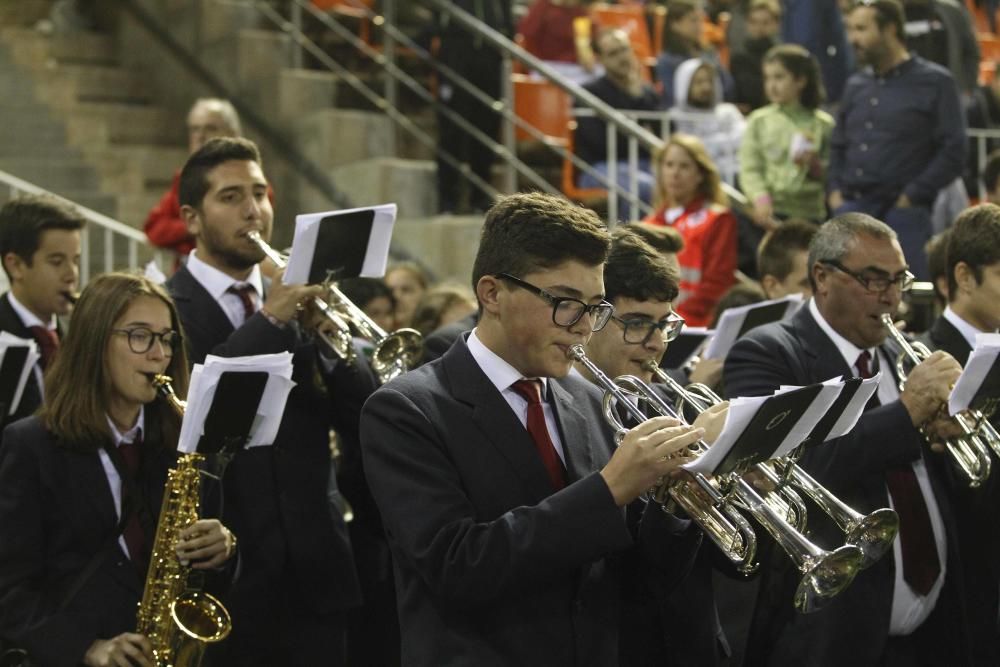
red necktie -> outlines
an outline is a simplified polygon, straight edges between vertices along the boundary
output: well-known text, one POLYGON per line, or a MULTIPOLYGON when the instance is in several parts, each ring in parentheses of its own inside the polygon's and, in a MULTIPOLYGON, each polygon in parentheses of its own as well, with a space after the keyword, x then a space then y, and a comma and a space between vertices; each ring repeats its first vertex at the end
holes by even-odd
POLYGON ((537 380, 530 380, 522 379, 512 384, 511 388, 527 401, 528 405, 526 426, 529 434, 533 440, 555 490, 561 490, 565 485, 565 470, 552 441, 546 424, 541 396, 541 382, 537 380))
MULTIPOLYGON (((940 573, 940 564, 929 515, 922 492, 911 464, 887 470, 884 476, 900 522, 899 535, 901 550, 904 581, 918 594, 923 596, 929 593, 940 573)), ((870 353, 866 350, 859 355, 856 365, 862 378, 869 378, 873 376, 869 366, 870 353)))
POLYGON ((252 316, 256 311, 253 295, 257 292, 250 284, 238 285, 234 284, 229 287, 227 291, 235 294, 240 297, 244 308, 244 322, 252 316))
MULTIPOLYGON (((130 514, 124 527, 123 534, 130 557, 134 564, 141 569, 147 561, 148 557, 144 533, 139 518, 138 508, 132 506, 129 510, 130 514)), ((138 485, 138 473, 140 465, 141 434, 131 443, 122 443, 117 447, 125 464, 126 471, 134 483, 133 486, 138 485)), ((129 487, 122 479, 122 488, 125 489, 129 487)), ((123 512, 127 506, 123 502, 123 512)), ((134 498, 132 502, 137 502, 134 498)))
POLYGON ((29 328, 39 347, 41 358, 41 365, 43 370, 48 368, 52 361, 59 347, 59 340, 55 331, 43 326, 36 325, 29 328))

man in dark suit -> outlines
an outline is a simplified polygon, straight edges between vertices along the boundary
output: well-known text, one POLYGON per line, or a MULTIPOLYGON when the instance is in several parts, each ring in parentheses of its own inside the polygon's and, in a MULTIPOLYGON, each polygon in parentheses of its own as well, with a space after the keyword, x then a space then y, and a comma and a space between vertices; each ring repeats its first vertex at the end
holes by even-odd
MULTIPOLYGON (((686 665, 710 666, 728 664, 729 646, 719 621, 712 583, 713 557, 723 555, 710 544, 701 546, 690 574, 671 591, 657 571, 639 566, 626 568, 623 578, 623 615, 620 627, 620 662, 621 666, 686 665)), ((652 372, 642 366, 651 360, 659 364, 669 342, 680 332, 684 321, 672 311, 672 301, 678 296, 678 270, 628 226, 616 229, 612 235, 612 244, 604 274, 606 298, 616 309, 608 326, 594 334, 586 345, 587 357, 611 378, 628 374, 638 377, 658 391, 664 385, 652 385, 652 372)), ((717 409, 705 413, 694 425, 704 426, 710 434, 720 429, 725 419, 725 410, 717 409)), ((594 380, 587 367, 577 364, 577 370, 590 380, 594 380)), ((674 399, 664 391, 661 396, 670 403, 674 399)))
MULTIPOLYGON (((851 586, 820 611, 803 616, 792 611, 792 592, 800 575, 786 557, 777 557, 765 564, 747 660, 759 665, 877 665, 970 664, 961 599, 963 587, 948 498, 925 440, 918 429, 924 426, 934 441, 946 426, 936 417, 961 369, 950 355, 938 351, 910 371, 903 392, 893 374, 896 353, 882 345, 888 334, 879 316, 894 313, 912 278, 894 231, 868 215, 853 213, 836 217, 821 227, 810 245, 809 265, 814 298, 789 321, 757 327, 735 345, 725 362, 726 393, 728 397, 769 394, 783 385, 804 385, 844 375, 866 377, 882 371, 878 392, 851 433, 835 441, 808 448, 800 464, 838 497, 863 514, 890 505, 900 514, 900 532, 892 553, 858 575, 851 586)), ((827 549, 843 543, 843 534, 821 512, 810 513, 811 539, 827 549)))
POLYGON ((72 299, 78 283, 81 240, 81 230, 86 221, 77 211, 51 197, 26 195, 8 201, 0 211, 0 255, 11 289, 0 298, 0 329, 20 338, 36 340, 42 356, 30 375, 16 412, 8 418, 4 408, 2 425, 32 414, 42 403, 42 373, 57 351, 60 335, 57 316, 68 314, 72 307, 72 299))
MULTIPOLYGON (((964 211, 955 221, 946 238, 946 272, 948 283, 948 307, 921 339, 932 349, 944 350, 964 366, 975 345, 976 335, 980 333, 996 333, 1000 327, 1000 205, 983 204, 964 211)), ((955 526, 963 558, 961 565, 967 586, 966 593, 967 616, 976 664, 1000 664, 1000 640, 998 636, 997 619, 1000 612, 1000 568, 996 556, 1000 542, 995 515, 1000 489, 997 458, 993 458, 993 473, 978 489, 969 488, 968 479, 954 467, 948 457, 944 457, 942 474, 947 479, 956 516, 955 526)))
POLYGON ((187 263, 167 282, 182 320, 192 362, 201 362, 208 353, 227 356, 293 352, 293 387, 273 446, 239 451, 224 475, 225 517, 245 547, 246 571, 225 601, 233 616, 234 634, 226 644, 223 665, 344 665, 344 611, 360 602, 357 579, 344 521, 326 502, 331 477, 329 428, 357 438, 357 419, 362 402, 375 385, 370 373, 325 358, 312 338, 296 320, 298 306, 321 294, 323 287, 284 285, 279 274, 266 294, 258 265, 264 253, 246 237, 253 230, 269 240, 273 214, 257 147, 245 139, 219 138, 209 142, 191 156, 181 172, 179 191, 182 213, 197 243, 187 263))
POLYGON ((424 338, 424 355, 422 359, 422 363, 428 363, 442 356, 463 333, 470 331, 476 327, 479 315, 477 311, 455 322, 440 327, 424 338))
POLYGON ((668 418, 655 418, 630 431, 612 453, 612 435, 601 418, 600 392, 583 378, 567 377, 571 367, 570 346, 584 343, 608 321, 612 306, 603 300, 602 266, 608 253, 609 237, 600 220, 590 211, 546 194, 519 194, 502 199, 488 212, 472 276, 481 312, 477 329, 458 339, 444 357, 392 381, 373 394, 362 415, 362 448, 371 488, 383 518, 394 560, 405 665, 611 665, 617 663, 617 556, 637 543, 647 557, 678 577, 686 571, 700 536, 688 523, 658 510, 646 511, 634 534, 623 508, 688 458, 679 452, 702 433, 668 418))

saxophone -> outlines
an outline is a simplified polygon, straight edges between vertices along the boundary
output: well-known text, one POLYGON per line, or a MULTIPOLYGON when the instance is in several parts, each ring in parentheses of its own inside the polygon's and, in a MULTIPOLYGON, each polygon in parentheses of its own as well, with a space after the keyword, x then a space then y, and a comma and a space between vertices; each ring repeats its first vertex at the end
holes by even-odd
MULTIPOLYGON (((231 630, 231 621, 228 611, 216 598, 189 584, 190 567, 181 564, 175 554, 180 531, 198 519, 200 496, 200 465, 205 458, 200 454, 190 453, 181 457, 175 469, 169 471, 142 599, 137 612, 137 632, 146 636, 152 644, 155 664, 159 667, 199 667, 207 645, 226 639, 231 630)), ((174 394, 169 376, 157 375, 152 380, 155 387, 177 413, 183 416, 185 404, 174 394)))

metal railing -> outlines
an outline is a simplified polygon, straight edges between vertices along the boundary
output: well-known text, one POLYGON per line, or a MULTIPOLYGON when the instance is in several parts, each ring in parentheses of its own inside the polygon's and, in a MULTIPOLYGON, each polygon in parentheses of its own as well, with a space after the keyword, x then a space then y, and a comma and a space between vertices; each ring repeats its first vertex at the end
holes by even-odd
MULTIPOLYGON (((145 234, 127 225, 6 172, 0 170, 0 182, 7 190, 11 198, 24 194, 45 195, 50 196, 74 208, 88 221, 81 234, 80 287, 84 286, 92 275, 119 270, 137 270, 151 260, 166 274, 169 270, 167 263, 170 253, 151 247, 145 234)), ((2 281, 7 282, 5 273, 2 281)))

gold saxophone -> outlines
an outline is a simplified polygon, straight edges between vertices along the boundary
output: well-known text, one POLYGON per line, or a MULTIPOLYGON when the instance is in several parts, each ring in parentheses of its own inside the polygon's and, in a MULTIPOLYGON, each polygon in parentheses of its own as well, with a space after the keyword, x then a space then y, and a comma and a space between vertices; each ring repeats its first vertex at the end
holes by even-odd
MULTIPOLYGON (((207 645, 225 639, 231 631, 231 621, 228 611, 217 599, 193 586, 189 580, 191 568, 180 563, 176 554, 180 530, 198 520, 200 499, 200 465, 205 457, 191 452, 180 457, 176 468, 169 471, 142 599, 137 612, 137 632, 146 636, 152 644, 155 664, 159 667, 196 667, 200 665, 207 645)), ((185 404, 174 394, 169 376, 158 375, 153 378, 153 384, 175 410, 183 416, 185 404)))

